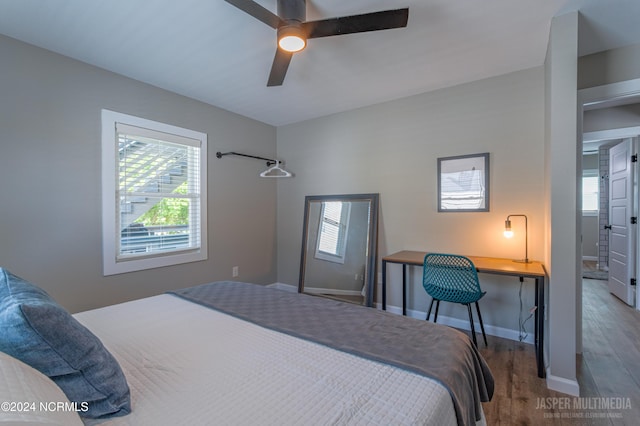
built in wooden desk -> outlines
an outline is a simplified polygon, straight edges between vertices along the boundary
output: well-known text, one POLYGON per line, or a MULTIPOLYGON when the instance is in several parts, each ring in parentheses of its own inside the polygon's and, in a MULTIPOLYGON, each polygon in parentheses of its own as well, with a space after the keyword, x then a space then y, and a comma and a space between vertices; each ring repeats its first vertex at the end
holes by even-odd
MULTIPOLYGON (((544 299, 546 270, 541 262, 534 261, 530 263, 517 262, 511 259, 473 256, 467 256, 474 264, 479 273, 493 274, 535 279, 535 310, 534 314, 535 320, 534 340, 536 355, 537 368, 539 377, 545 377, 543 350, 544 352, 544 299)), ((401 251, 382 258, 382 309, 386 311, 386 297, 387 263, 402 264, 403 299, 402 304, 403 315, 406 315, 406 292, 407 266, 423 266, 424 258, 427 252, 413 251, 401 251)))

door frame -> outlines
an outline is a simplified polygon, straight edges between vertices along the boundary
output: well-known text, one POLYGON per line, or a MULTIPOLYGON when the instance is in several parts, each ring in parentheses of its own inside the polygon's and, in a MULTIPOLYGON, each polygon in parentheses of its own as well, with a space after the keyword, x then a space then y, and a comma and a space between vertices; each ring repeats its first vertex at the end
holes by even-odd
MULTIPOLYGON (((583 142, 591 142, 620 139, 632 138, 632 150, 640 154, 640 126, 634 126, 630 127, 620 128, 583 133, 583 142)), ((634 170, 634 181, 632 185, 634 193, 634 210, 633 215, 637 216, 640 215, 640 191, 639 187, 640 175, 640 162, 632 163, 634 170)), ((640 279, 640 226, 636 226, 634 238, 635 243, 634 252, 636 271, 636 279, 640 279)), ((640 311, 640 292, 636 286, 635 297, 635 309, 640 311)), ((580 307, 581 305, 581 296, 582 286, 580 281, 579 285, 580 289, 580 307)), ((640 103, 640 97, 636 100, 640 103)), ((581 319, 581 307, 580 309, 580 321, 581 319)), ((579 169, 579 174, 583 171, 579 169)))
MULTIPOLYGON (((619 137, 632 137, 638 135, 637 130, 640 126, 628 128, 607 130, 596 132, 583 133, 583 118, 585 110, 603 108, 627 101, 635 101, 640 102, 640 79, 636 79, 577 90, 577 145, 578 160, 576 173, 578 185, 577 194, 581 194, 582 154, 583 142, 592 140, 615 139, 619 137), (629 135, 628 131, 637 132, 629 135)), ((576 349, 578 353, 582 353, 582 279, 580 273, 580 279, 576 280, 576 349)), ((581 226, 582 216, 582 211, 579 207, 576 212, 576 223, 581 226)), ((640 292, 636 290, 636 309, 640 309, 640 292)), ((636 246, 636 265, 640 265, 640 251, 636 246)), ((577 265, 578 271, 582 271, 582 261, 577 265)), ((636 243, 640 240, 636 237, 636 243)))

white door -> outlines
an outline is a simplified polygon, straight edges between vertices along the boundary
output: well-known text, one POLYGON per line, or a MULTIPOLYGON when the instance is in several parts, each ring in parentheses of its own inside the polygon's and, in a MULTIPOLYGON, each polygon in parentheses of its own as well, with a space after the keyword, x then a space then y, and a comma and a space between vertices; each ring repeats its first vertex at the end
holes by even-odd
POLYGON ((633 171, 634 165, 631 160, 632 152, 632 139, 629 138, 609 149, 609 223, 610 227, 609 244, 609 277, 608 284, 610 292, 629 305, 633 305, 633 290, 630 282, 631 278, 635 278, 634 252, 635 236, 635 225, 630 224, 633 213, 633 189, 634 175, 633 171))

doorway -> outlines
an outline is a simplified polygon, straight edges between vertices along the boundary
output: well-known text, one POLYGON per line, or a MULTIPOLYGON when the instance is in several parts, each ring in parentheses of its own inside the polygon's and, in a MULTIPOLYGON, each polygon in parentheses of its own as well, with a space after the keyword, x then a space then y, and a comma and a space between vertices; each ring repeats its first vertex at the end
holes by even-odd
POLYGON ((609 202, 608 197, 608 151, 610 146, 620 141, 598 140, 596 141, 585 141, 583 145, 582 162, 582 222, 581 226, 582 240, 582 278, 602 280, 608 280, 608 254, 609 234, 603 227, 609 224, 608 211, 609 202))
MULTIPOLYGON (((583 257, 582 278, 606 280, 611 293, 630 306, 640 307, 633 283, 637 277, 638 252, 638 230, 633 221, 638 215, 638 163, 631 159, 638 151, 638 137, 640 126, 629 127, 584 133, 583 140, 582 185, 583 204, 582 219, 582 251, 583 257), (589 210, 595 203, 588 203, 590 179, 598 181, 598 203, 597 210, 589 210), (598 137, 631 135, 635 133, 634 137, 623 137, 615 139, 592 139, 595 133, 598 137)), ((589 119, 585 113, 585 120, 589 119)))
MULTIPOLYGON (((635 231, 630 218, 637 215, 634 199, 638 190, 634 186, 637 165, 632 162, 632 154, 638 152, 637 138, 589 140, 586 133, 583 145, 582 178, 582 278, 602 280, 608 281, 611 293, 633 307, 635 299, 631 296, 630 279, 635 277, 635 231)), ((619 133, 621 129, 615 129, 604 133, 619 133)), ((640 108, 637 118, 640 122, 640 108)))
MULTIPOLYGON (((578 95, 579 112, 578 117, 578 134, 583 136, 578 142, 578 152, 581 154, 595 143, 600 145, 608 141, 619 140, 630 137, 634 137, 640 134, 640 118, 634 121, 614 120, 610 114, 617 111, 622 107, 630 105, 640 105, 640 79, 579 90, 578 95), (589 120, 595 119, 595 123, 604 121, 598 121, 598 114, 600 119, 607 117, 608 125, 600 128, 589 120), (617 126, 610 126, 613 121, 617 126)), ((578 279, 576 284, 577 316, 577 324, 582 325, 582 295, 583 287, 582 279, 578 279)), ((576 346, 578 353, 582 353, 582 326, 578 326, 577 331, 576 346)), ((582 190, 582 161, 580 161, 579 176, 579 183, 578 194, 582 190)), ((640 308, 640 292, 635 293, 635 309, 640 308)), ((577 219, 579 224, 582 224, 582 212, 579 210, 577 219)), ((639 250, 635 247, 635 262, 638 264, 639 250)), ((638 240, 637 235, 637 225, 634 230, 636 245, 638 240)), ((637 192, 639 182, 635 181, 633 187, 637 192)), ((582 272, 582 264, 579 264, 577 269, 582 272)))

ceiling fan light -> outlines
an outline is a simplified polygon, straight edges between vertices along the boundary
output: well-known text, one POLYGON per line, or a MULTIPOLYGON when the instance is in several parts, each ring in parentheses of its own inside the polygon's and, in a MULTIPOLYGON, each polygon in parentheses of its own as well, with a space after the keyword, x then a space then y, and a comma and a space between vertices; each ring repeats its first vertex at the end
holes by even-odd
POLYGON ((305 48, 306 43, 302 38, 295 36, 284 36, 279 41, 279 46, 284 50, 290 52, 296 52, 300 51, 305 48))
POLYGON ((280 48, 286 51, 294 53, 303 50, 306 46, 306 40, 302 31, 299 27, 295 26, 288 26, 279 28, 278 33, 278 44, 280 48))

